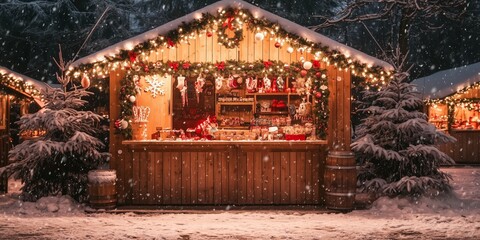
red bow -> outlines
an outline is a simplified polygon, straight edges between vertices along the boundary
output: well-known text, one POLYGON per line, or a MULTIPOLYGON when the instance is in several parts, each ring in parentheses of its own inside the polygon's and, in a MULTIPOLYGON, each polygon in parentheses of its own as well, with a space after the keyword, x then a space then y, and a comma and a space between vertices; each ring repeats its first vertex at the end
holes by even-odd
POLYGON ((130 62, 134 62, 136 60, 137 56, 135 52, 133 51, 129 51, 128 54, 130 61, 130 62))
POLYGON ((320 62, 319 60, 312 60, 313 64, 313 67, 316 68, 320 68, 321 67, 320 62))
POLYGON ((232 21, 233 23, 234 18, 232 17, 227 17, 226 21, 224 22, 222 26, 223 26, 223 28, 227 27, 227 25, 229 29, 232 30, 233 30, 232 21))
POLYGON ((190 63, 189 62, 185 62, 185 64, 184 62, 182 66, 183 68, 184 69, 189 69, 190 65, 190 63))
POLYGON ((264 67, 268 69, 269 68, 273 65, 273 63, 269 61, 264 61, 264 67))
POLYGON ((169 64, 170 68, 174 69, 176 72, 178 70, 179 64, 178 62, 170 62, 169 64))
POLYGON ((168 47, 174 47, 175 45, 175 43, 169 38, 167 39, 168 47))
POLYGON ((224 70, 225 68, 225 63, 222 61, 221 63, 217 63, 216 66, 218 70, 224 70))

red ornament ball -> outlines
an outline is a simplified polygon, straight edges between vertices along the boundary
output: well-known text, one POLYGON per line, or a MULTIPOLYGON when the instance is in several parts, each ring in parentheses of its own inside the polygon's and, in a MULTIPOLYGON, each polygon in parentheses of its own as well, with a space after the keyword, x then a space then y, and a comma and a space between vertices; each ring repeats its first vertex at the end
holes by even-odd
POLYGON ((208 36, 206 37, 212 37, 213 35, 214 34, 210 31, 207 31, 206 35, 208 36))
POLYGON ((304 77, 307 75, 307 70, 304 70, 304 69, 300 71, 301 76, 304 77))
POLYGON ((281 46, 280 42, 276 42, 274 46, 277 48, 280 48, 281 46))
POLYGON ((317 92, 315 95, 315 96, 318 100, 319 97, 320 99, 322 95, 321 92, 317 92))
POLYGON ((319 78, 320 78, 322 74, 320 73, 322 72, 316 72, 316 77, 319 78))

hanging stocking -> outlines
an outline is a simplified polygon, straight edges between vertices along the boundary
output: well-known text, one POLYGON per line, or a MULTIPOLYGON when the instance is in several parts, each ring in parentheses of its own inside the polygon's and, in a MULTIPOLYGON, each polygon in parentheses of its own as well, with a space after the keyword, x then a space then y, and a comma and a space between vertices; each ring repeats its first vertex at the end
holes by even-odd
POLYGON ((180 76, 177 79, 177 84, 176 88, 180 91, 182 99, 182 104, 184 108, 187 104, 188 106, 187 100, 188 102, 187 91, 187 86, 185 78, 186 77, 180 76))
POLYGON ((198 77, 196 82, 195 83, 195 87, 197 99, 197 103, 201 102, 200 101, 200 93, 204 92, 203 91, 203 87, 205 84, 205 79, 204 79, 202 74, 201 73, 198 77))
POLYGON ((264 91, 266 92, 270 92, 271 90, 271 81, 266 75, 263 79, 264 91))
POLYGON ((278 90, 280 92, 284 92, 284 88, 285 84, 284 86, 285 83, 282 77, 280 76, 279 76, 276 81, 278 90))
POLYGON ((252 93, 256 92, 257 85, 257 81, 256 77, 254 80, 252 77, 249 77, 247 80, 247 86, 246 84, 247 90, 247 92, 252 93))
POLYGON ((217 78, 216 76, 215 83, 215 87, 217 91, 221 90, 223 85, 223 78, 222 76, 218 76, 217 78))

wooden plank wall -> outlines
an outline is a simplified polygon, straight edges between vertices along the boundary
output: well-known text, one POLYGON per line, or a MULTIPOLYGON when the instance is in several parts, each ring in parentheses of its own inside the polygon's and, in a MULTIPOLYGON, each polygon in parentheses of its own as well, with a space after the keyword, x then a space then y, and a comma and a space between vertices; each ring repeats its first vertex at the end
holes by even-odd
POLYGON ((480 131, 459 131, 451 130, 450 135, 456 138, 458 142, 452 143, 439 145, 438 148, 443 152, 448 154, 456 163, 465 164, 480 164, 480 131))
POLYGON ((288 43, 280 48, 275 47, 276 39, 270 35, 266 36, 263 41, 259 41, 255 40, 255 33, 249 30, 244 26, 244 40, 240 42, 239 46, 232 49, 228 49, 222 45, 218 43, 216 34, 208 38, 204 32, 187 42, 180 43, 174 48, 160 47, 143 56, 144 60, 152 62, 159 61, 166 61, 170 60, 175 61, 187 60, 191 62, 219 62, 229 60, 237 60, 251 62, 258 60, 279 60, 288 63, 300 61, 302 57, 306 60, 310 60, 314 58, 311 53, 295 51, 292 54, 287 52, 288 43))
POLYGON ((351 76, 350 71, 338 71, 334 66, 330 65, 327 69, 328 82, 330 91, 329 104, 329 110, 330 110, 328 126, 328 141, 331 150, 340 151, 350 151, 351 135, 351 105, 350 101, 351 95, 351 76))
POLYGON ((161 148, 154 146, 133 146, 127 151, 131 156, 132 171, 131 176, 133 181, 124 187, 128 188, 125 203, 136 205, 223 205, 233 204, 240 205, 273 205, 310 204, 322 204, 323 200, 323 165, 320 159, 325 159, 326 153, 326 146, 308 150, 288 150, 288 147, 274 150, 266 150, 254 145, 243 147, 224 144, 224 145, 204 147, 189 147, 189 151, 185 152, 185 147, 161 148))

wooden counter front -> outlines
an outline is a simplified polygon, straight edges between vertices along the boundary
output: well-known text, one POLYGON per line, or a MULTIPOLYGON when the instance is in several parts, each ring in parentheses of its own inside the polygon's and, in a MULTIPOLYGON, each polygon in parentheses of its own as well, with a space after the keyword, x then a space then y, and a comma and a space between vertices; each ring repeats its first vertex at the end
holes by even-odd
POLYGON ((123 141, 124 166, 117 166, 118 190, 119 204, 146 205, 226 205, 230 204, 241 205, 262 205, 323 204, 323 176, 327 145, 326 141, 188 141, 123 141))

